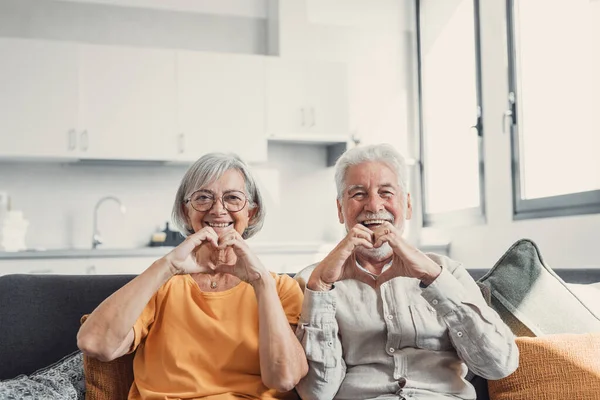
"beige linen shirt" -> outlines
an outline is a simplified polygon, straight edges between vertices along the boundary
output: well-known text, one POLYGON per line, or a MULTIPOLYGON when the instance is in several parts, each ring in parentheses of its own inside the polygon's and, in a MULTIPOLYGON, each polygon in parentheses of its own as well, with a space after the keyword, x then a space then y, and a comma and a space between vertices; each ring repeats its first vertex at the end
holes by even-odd
POLYGON ((426 254, 443 268, 435 282, 423 289, 418 279, 399 277, 386 282, 377 290, 357 280, 345 280, 336 283, 330 291, 317 292, 304 288, 315 266, 307 267, 295 276, 305 293, 302 312, 296 333, 305 350, 309 365, 308 375, 297 384, 297 391, 304 400, 349 399, 476 399, 475 389, 465 378, 469 369, 476 374, 488 379, 499 379, 512 373, 518 366, 518 351, 513 335, 494 310, 487 306, 476 283, 461 264, 446 257, 433 254, 426 254))

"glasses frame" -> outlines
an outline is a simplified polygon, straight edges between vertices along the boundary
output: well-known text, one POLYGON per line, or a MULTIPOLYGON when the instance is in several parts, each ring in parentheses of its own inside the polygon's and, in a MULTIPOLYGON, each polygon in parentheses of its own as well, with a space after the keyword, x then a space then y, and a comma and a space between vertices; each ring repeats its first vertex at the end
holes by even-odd
POLYGON ((216 202, 220 200, 223 208, 232 213, 236 213, 244 209, 249 202, 248 196, 243 191, 235 190, 230 190, 223 192, 219 198, 214 192, 204 189, 198 189, 190 194, 187 198, 184 199, 184 204, 190 204, 193 209, 199 212, 205 212, 211 210, 214 206, 216 202), (228 209, 228 205, 224 200, 224 196, 231 193, 239 193, 243 195, 244 201, 243 205, 239 210, 233 211, 228 209), (204 209, 197 209, 191 199, 194 195, 199 192, 204 192, 213 196, 212 202, 208 208, 204 209))

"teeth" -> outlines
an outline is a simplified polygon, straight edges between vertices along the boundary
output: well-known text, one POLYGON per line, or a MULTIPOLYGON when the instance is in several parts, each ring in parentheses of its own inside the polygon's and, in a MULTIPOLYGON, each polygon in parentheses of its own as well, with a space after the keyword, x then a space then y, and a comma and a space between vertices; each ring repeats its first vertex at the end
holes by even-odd
POLYGON ((226 227, 230 225, 230 223, 208 223, 209 226, 213 227, 222 228, 226 227))
POLYGON ((377 224, 382 224, 387 221, 385 220, 382 219, 378 220, 368 220, 361 222, 366 225, 377 224))

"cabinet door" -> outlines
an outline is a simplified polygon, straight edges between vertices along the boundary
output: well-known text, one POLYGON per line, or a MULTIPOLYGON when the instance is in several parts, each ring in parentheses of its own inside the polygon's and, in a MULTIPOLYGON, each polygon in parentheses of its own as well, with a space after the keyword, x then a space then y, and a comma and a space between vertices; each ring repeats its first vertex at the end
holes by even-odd
POLYGON ((292 61, 286 61, 276 58, 267 60, 266 92, 267 96, 267 132, 269 136, 276 136, 295 135, 303 132, 307 132, 310 125, 310 117, 306 83, 307 77, 304 63, 292 61))
POLYGON ((0 156, 30 157, 75 157, 78 91, 77 93, 77 46, 73 44, 33 40, 1 38, 0 46, 0 156))
POLYGON ((105 159, 123 159, 160 160, 173 158, 176 152, 175 85, 175 55, 174 51, 88 45, 81 47, 80 65, 81 96, 80 109, 80 149, 84 158, 105 159))
POLYGON ((326 135, 349 135, 349 116, 348 112, 349 104, 349 99, 347 89, 347 70, 345 65, 341 63, 321 63, 317 64, 309 64, 306 69, 309 112, 309 127, 311 133, 326 135))
POLYGON ((275 59, 268 61, 267 78, 267 109, 268 131, 269 135, 279 137, 291 135, 301 138, 305 136, 308 140, 316 135, 327 136, 349 135, 347 79, 347 73, 345 65, 341 63, 288 61, 275 59))
POLYGON ((266 161, 267 153, 267 145, 265 131, 265 57, 247 55, 217 54, 194 52, 177 52, 177 74, 178 118, 179 132, 181 136, 180 159, 193 161, 210 151, 235 152, 248 162, 257 162, 266 161))

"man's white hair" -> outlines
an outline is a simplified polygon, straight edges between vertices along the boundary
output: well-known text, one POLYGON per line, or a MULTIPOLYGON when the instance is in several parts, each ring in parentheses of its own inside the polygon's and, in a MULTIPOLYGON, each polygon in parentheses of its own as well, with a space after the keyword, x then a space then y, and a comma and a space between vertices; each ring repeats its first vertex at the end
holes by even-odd
POLYGON ((403 196, 407 196, 406 168, 406 164, 403 156, 392 146, 386 143, 378 144, 361 147, 356 147, 345 152, 337 161, 335 167, 335 178, 338 201, 342 200, 344 191, 346 187, 345 180, 347 169, 351 166, 357 165, 366 162, 380 162, 384 163, 394 171, 398 179, 398 183, 402 191, 403 196))

